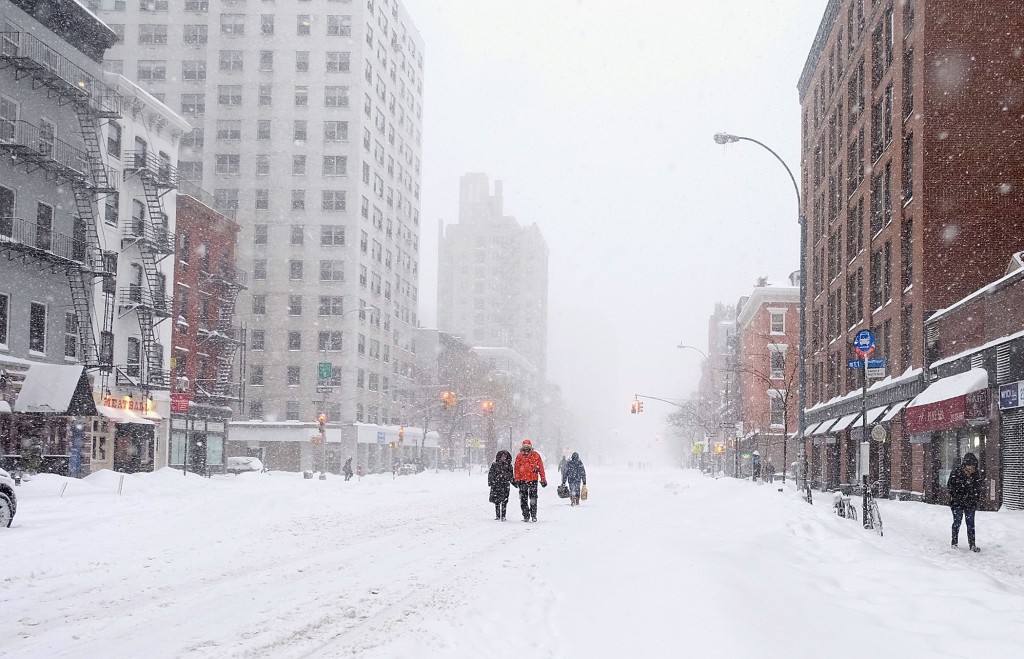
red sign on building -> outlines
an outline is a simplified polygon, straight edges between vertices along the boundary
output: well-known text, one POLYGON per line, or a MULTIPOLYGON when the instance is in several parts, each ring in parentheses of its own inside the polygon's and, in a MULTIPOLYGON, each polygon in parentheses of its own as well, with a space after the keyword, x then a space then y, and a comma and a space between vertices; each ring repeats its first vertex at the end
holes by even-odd
POLYGON ((915 407, 908 407, 904 413, 907 432, 911 434, 925 433, 946 430, 961 427, 969 421, 988 419, 988 390, 984 389, 963 395, 915 407))
POLYGON ((172 413, 188 413, 189 405, 191 399, 191 395, 187 393, 170 393, 170 405, 172 413))

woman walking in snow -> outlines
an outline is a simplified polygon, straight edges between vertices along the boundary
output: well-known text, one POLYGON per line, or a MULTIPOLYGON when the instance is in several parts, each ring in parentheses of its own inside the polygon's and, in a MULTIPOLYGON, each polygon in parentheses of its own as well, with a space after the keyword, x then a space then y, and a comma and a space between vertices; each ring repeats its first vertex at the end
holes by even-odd
POLYGON ((491 465, 488 475, 488 484, 490 488, 489 500, 495 504, 496 520, 506 521, 506 511, 510 490, 510 485, 513 481, 513 471, 511 454, 507 451, 501 450, 496 455, 495 462, 491 465))
POLYGON ((583 464, 579 457, 578 453, 574 452, 569 460, 563 473, 562 485, 568 483, 570 494, 571 506, 577 506, 580 504, 581 486, 586 486, 586 472, 583 464))

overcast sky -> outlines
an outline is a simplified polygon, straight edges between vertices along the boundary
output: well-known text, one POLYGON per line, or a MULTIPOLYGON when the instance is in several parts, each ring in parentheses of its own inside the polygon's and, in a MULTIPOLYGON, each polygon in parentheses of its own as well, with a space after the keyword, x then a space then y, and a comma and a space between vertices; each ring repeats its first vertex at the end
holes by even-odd
POLYGON ((641 418, 628 414, 633 393, 680 399, 695 389, 702 357, 676 348, 681 341, 706 349, 708 318, 716 301, 735 303, 763 274, 779 282, 799 266, 796 198, 786 174, 770 154, 749 143, 716 146, 711 135, 721 130, 756 138, 775 148, 799 177, 799 104, 796 85, 827 0, 738 0, 728 3, 645 0, 638 2, 579 0, 404 0, 426 43, 420 308, 423 325, 436 323, 437 225, 457 219, 459 176, 475 170, 505 182, 505 211, 523 224, 538 223, 550 249, 549 379, 561 385, 570 408, 581 418, 580 431, 597 440, 617 438, 623 447, 647 447, 671 406, 649 401, 641 418))

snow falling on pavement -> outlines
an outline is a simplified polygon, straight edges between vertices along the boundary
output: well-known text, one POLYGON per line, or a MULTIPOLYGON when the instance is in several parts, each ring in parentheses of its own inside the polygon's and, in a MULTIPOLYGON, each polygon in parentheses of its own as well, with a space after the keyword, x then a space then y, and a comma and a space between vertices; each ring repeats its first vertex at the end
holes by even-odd
POLYGON ((123 496, 117 496, 118 476, 104 471, 80 482, 43 475, 19 488, 19 511, 12 528, 0 534, 3 562, 0 590, 0 645, 9 657, 337 657, 625 657, 629 656, 822 657, 855 651, 876 656, 1016 656, 1024 640, 1024 514, 979 512, 980 555, 948 549, 948 510, 933 505, 881 502, 887 531, 884 539, 832 514, 829 499, 810 507, 790 491, 678 471, 630 471, 594 468, 589 470, 591 498, 577 510, 555 496, 554 485, 542 491, 538 524, 521 523, 514 489, 507 523, 494 522, 483 474, 449 473, 322 482, 284 473, 201 479, 168 470, 126 477, 123 496))

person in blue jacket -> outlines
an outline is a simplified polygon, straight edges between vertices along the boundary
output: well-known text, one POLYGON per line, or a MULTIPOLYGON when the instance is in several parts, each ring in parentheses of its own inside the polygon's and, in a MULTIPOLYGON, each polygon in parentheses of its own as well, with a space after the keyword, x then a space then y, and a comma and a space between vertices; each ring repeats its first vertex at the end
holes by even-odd
POLYGON ((585 486, 587 481, 585 468, 579 457, 578 453, 574 452, 569 460, 563 473, 562 485, 568 484, 570 495, 571 505, 576 506, 580 504, 581 485, 585 486))

